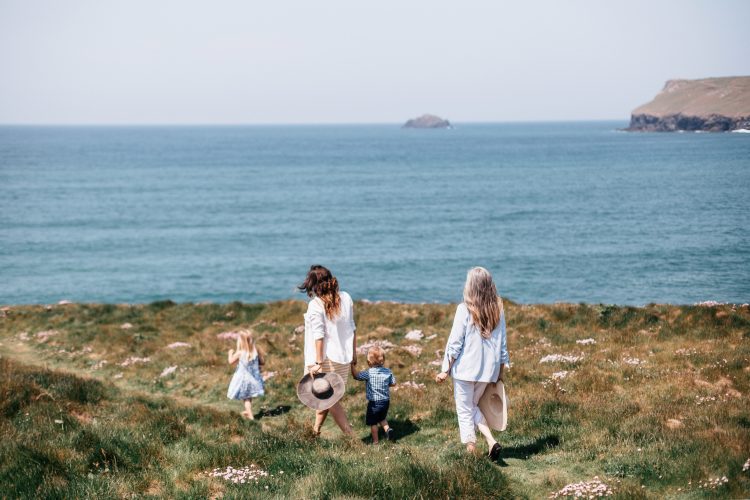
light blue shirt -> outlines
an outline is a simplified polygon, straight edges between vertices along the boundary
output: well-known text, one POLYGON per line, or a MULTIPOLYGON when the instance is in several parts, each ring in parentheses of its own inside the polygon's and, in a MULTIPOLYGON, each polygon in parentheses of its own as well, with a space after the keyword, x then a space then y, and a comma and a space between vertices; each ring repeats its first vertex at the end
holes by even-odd
POLYGON ((498 378, 501 364, 509 364, 506 335, 506 325, 503 310, 501 314, 499 323, 487 339, 483 338, 480 331, 473 323, 472 318, 465 303, 460 303, 457 308, 451 332, 446 346, 442 369, 443 373, 448 370, 450 358, 455 358, 451 373, 452 377, 457 380, 480 382, 495 382, 498 378))

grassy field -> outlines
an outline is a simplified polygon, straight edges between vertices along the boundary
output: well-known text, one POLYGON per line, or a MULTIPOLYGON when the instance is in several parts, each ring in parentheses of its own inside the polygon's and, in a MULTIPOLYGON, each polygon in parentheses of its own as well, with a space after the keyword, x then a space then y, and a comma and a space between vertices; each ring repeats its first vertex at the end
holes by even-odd
POLYGON ((372 340, 390 341, 386 364, 394 370, 400 384, 393 394, 389 419, 399 437, 395 443, 368 444, 369 429, 364 425, 364 386, 350 380, 345 405, 359 439, 344 439, 330 420, 317 440, 309 430, 313 414, 297 401, 294 386, 302 371, 302 301, 255 305, 174 304, 168 301, 142 305, 66 305, 9 307, 0 313, 0 497, 222 497, 379 498, 488 497, 545 498, 572 484, 599 480, 616 498, 734 498, 750 496, 750 441, 750 309, 746 306, 649 306, 642 308, 566 304, 527 306, 506 303, 511 363, 505 384, 511 401, 508 430, 497 435, 504 449, 501 463, 466 455, 459 441, 451 386, 432 383, 456 306, 356 303, 359 345, 372 340), (233 368, 226 364, 226 352, 234 343, 216 336, 250 326, 267 355, 267 396, 253 403, 258 420, 251 422, 239 418, 240 404, 224 397, 233 368), (208 475, 213 469, 252 467, 259 471, 243 485, 208 475), (421 341, 407 341, 404 335, 415 328, 425 333, 421 341))

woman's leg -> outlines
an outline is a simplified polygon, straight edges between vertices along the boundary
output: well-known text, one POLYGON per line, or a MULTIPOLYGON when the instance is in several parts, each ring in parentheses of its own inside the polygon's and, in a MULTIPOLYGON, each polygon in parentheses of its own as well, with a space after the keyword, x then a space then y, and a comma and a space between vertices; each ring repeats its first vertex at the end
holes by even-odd
POLYGON ((354 434, 348 421, 346 413, 340 402, 338 402, 330 408, 330 412, 333 418, 336 423, 345 434, 350 435, 354 434))
POLYGON ((467 445, 467 450, 472 452, 474 448, 476 439, 473 409, 474 382, 465 381, 454 379, 454 395, 461 442, 467 445))
POLYGON ((328 414, 328 410, 316 410, 316 418, 315 423, 313 427, 313 431, 315 434, 319 434, 322 428, 322 426, 326 419, 328 414))
POLYGON ((478 406, 478 403, 484 393, 488 384, 479 382, 475 384, 475 388, 473 401, 475 409, 474 420, 477 427, 486 440, 490 451, 496 442, 497 442, 492 435, 491 430, 487 425, 486 420, 478 406))

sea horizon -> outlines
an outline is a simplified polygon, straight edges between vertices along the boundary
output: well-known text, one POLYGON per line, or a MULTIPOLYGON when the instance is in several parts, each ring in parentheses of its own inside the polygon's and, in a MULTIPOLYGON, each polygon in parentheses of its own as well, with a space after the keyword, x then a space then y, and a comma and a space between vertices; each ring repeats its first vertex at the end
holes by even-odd
POLYGON ((750 237, 747 230, 750 143, 744 134, 626 134, 614 128, 623 121, 460 124, 449 131, 414 131, 387 124, 359 125, 24 125, 0 126, 0 298, 3 304, 47 304, 64 300, 87 303, 148 303, 161 300, 259 303, 296 298, 294 289, 312 263, 329 266, 352 297, 408 303, 458 303, 466 269, 479 264, 496 275, 500 294, 522 304, 574 303, 640 305, 652 303, 691 304, 707 301, 746 303, 750 297, 750 237))

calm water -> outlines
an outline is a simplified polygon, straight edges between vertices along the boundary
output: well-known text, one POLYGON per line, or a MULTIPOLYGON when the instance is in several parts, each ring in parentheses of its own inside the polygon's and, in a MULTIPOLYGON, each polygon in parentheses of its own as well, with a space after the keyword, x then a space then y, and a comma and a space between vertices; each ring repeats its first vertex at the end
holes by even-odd
POLYGON ((459 301, 466 268, 481 264, 494 272, 502 294, 520 302, 690 303, 706 300, 748 302, 750 296, 750 134, 631 134, 614 131, 626 123, 584 123, 466 125, 443 131, 400 130, 397 126, 162 127, 0 127, 0 303, 47 303, 61 300, 107 302, 144 302, 168 298, 177 301, 262 301, 300 296, 293 291, 311 263, 327 264, 355 298, 423 302, 459 301))

